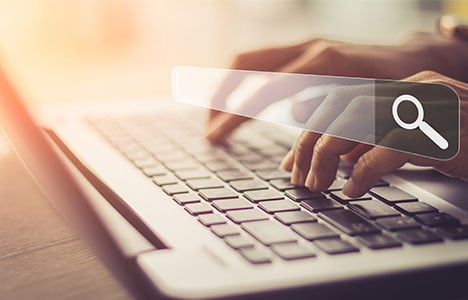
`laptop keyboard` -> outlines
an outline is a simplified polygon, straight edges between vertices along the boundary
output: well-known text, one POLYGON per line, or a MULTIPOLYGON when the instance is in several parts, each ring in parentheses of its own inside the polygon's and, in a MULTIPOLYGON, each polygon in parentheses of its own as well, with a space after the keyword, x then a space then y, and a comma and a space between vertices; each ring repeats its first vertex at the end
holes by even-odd
POLYGON ((401 247, 406 244, 414 245, 440 243, 446 239, 459 240, 468 238, 468 227, 452 216, 442 212, 408 193, 381 180, 366 194, 357 198, 348 198, 341 190, 352 170, 352 166, 341 165, 334 183, 325 192, 314 192, 302 187, 296 187, 290 183, 290 174, 277 167, 294 140, 278 133, 273 126, 258 123, 241 127, 224 145, 212 145, 203 138, 203 126, 191 120, 201 120, 203 116, 179 117, 151 114, 127 116, 89 119, 89 124, 159 188, 215 235, 253 264, 271 263, 274 255, 285 260, 309 259, 321 253, 327 255, 339 255, 358 252, 365 248, 375 250, 401 247))

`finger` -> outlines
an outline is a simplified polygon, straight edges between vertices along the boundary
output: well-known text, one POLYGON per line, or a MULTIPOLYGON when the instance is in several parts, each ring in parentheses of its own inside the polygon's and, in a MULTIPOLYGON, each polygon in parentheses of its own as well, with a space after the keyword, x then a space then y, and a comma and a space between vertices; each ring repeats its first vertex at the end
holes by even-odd
POLYGON ((314 148, 310 169, 308 173, 305 185, 312 190, 318 191, 321 190, 325 190, 334 181, 340 159, 340 155, 347 153, 357 146, 357 142, 347 140, 327 135, 322 135, 317 141, 314 148))
MULTIPOLYGON (((307 50, 308 42, 289 46, 255 50, 237 55, 231 64, 230 69, 259 71, 277 71, 290 62, 303 54, 307 50)), ((239 72, 234 72, 224 80, 220 87, 214 96, 212 102, 217 104, 222 110, 222 106, 227 97, 240 85, 244 78, 239 72)), ((209 113, 209 120, 211 120, 221 112, 217 110, 211 110, 209 113)))
POLYGON ((293 149, 290 149, 283 159, 280 165, 280 167, 286 171, 291 172, 292 170, 293 165, 294 161, 294 153, 293 149))
POLYGON ((223 113, 217 115, 208 128, 206 133, 206 137, 209 141, 214 143, 218 143, 226 139, 232 132, 236 128, 241 124, 249 119, 249 118, 242 116, 227 113, 223 113))
POLYGON ((373 148, 373 146, 371 145, 363 144, 359 144, 359 145, 349 152, 341 156, 341 159, 346 162, 351 164, 355 164, 362 155, 366 152, 373 148))
POLYGON ((311 158, 315 143, 320 138, 320 134, 313 132, 304 130, 298 138, 295 144, 293 149, 294 153, 294 161, 292 169, 291 179, 291 183, 295 185, 304 185, 306 178, 307 173, 310 167, 311 158))
POLYGON ((409 159, 410 155, 408 154, 380 147, 375 147, 361 156, 355 165, 350 178, 344 187, 342 192, 351 197, 356 197, 360 196, 366 192, 379 180, 382 175, 389 173, 403 166, 409 159))

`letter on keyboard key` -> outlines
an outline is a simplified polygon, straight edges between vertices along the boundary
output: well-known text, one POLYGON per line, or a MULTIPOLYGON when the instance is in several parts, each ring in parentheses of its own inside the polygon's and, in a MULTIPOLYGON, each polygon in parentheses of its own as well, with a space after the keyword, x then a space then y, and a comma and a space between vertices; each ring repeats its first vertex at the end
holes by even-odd
POLYGON ((248 222, 241 224, 242 228, 262 243, 266 245, 270 245, 278 243, 293 242, 297 241, 290 229, 281 224, 276 221, 268 220, 269 221, 248 222))
POLYGON ((350 210, 340 209, 338 210, 332 210, 320 212, 319 216, 345 233, 352 236, 357 235, 365 234, 376 233, 380 232, 380 230, 360 216, 350 210))

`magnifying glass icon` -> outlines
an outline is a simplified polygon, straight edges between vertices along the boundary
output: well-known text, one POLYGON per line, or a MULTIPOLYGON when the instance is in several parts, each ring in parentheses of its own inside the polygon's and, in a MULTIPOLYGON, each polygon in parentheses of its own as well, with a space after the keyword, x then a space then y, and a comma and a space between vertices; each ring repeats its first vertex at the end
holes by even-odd
POLYGON ((411 95, 407 94, 403 94, 396 98, 393 103, 392 108, 392 112, 393 118, 398 125, 402 128, 408 130, 412 130, 418 128, 428 137, 440 148, 443 150, 447 149, 449 145, 447 140, 441 135, 432 127, 427 123, 423 120, 424 116, 424 110, 422 105, 420 101, 415 97, 411 95), (398 114, 398 107, 403 101, 408 101, 415 105, 417 109, 417 117, 415 121, 408 123, 403 121, 398 114))

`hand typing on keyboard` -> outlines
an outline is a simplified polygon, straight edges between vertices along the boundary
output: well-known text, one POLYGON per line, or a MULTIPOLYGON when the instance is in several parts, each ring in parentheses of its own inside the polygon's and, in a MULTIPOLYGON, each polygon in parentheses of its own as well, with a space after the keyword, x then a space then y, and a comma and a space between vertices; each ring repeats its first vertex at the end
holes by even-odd
MULTIPOLYGON (((346 76, 399 79, 408 76, 405 80, 416 82, 427 82, 444 84, 454 88, 460 97, 460 150, 457 156, 447 161, 435 160, 378 147, 374 147, 330 136, 304 130, 290 151, 285 157, 282 163, 284 169, 291 172, 291 183, 295 185, 304 185, 314 191, 322 191, 328 188, 334 181, 340 158, 355 165, 352 173, 343 190, 346 195, 353 197, 361 196, 375 184, 381 176, 399 168, 407 162, 417 165, 430 166, 448 175, 468 181, 468 83, 468 61, 462 54, 444 58, 455 63, 451 68, 448 64, 441 65, 442 59, 427 59, 437 55, 434 51, 438 47, 446 48, 447 53, 463 53, 467 46, 458 41, 427 34, 416 34, 411 43, 405 43, 397 47, 380 47, 353 45, 340 42, 324 40, 315 40, 289 47, 259 50, 241 54, 234 61, 232 68, 236 69, 346 76), (425 70, 437 70, 451 76, 446 76, 425 70)), ((243 117, 217 111, 211 111, 207 129, 207 138, 214 143, 224 139, 239 125, 248 119, 243 117)), ((221 101, 237 88, 240 82, 230 82, 215 97, 214 101, 221 101)), ((268 84, 261 89, 269 89, 268 84)))

